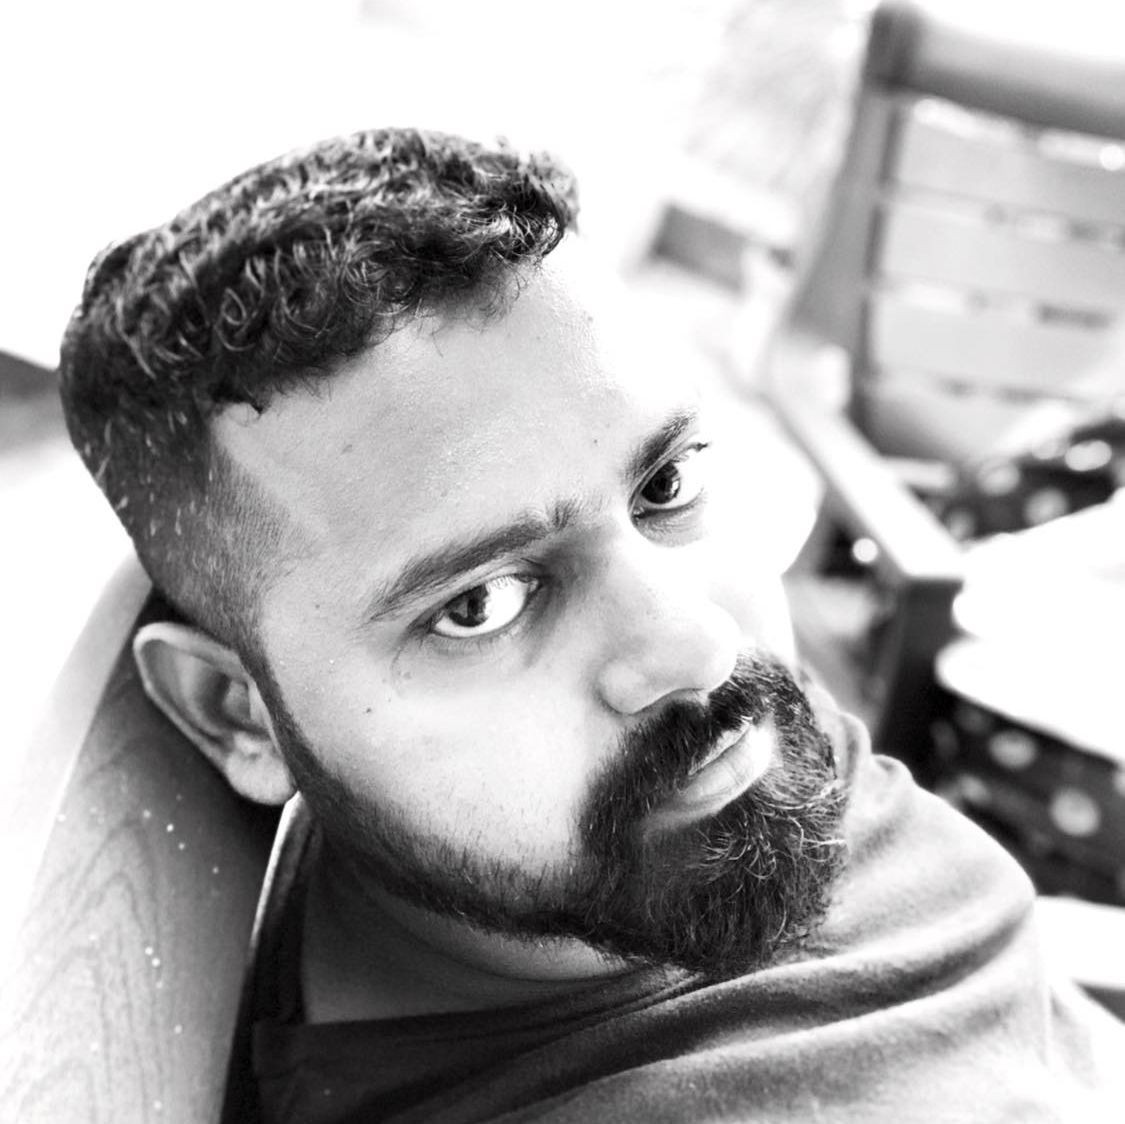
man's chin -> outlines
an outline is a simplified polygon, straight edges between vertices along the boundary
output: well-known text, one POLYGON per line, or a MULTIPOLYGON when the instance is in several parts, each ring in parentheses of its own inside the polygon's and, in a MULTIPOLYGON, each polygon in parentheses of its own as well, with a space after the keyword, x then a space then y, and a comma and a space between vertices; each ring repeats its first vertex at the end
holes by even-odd
POLYGON ((823 918, 845 855, 840 829, 847 794, 837 777, 835 748, 791 675, 774 660, 747 659, 730 682, 713 693, 706 712, 670 706, 649 728, 635 735, 614 773, 605 777, 595 805, 601 812, 589 821, 585 847, 601 877, 588 893, 586 917, 591 942, 617 955, 724 976, 762 966, 801 946, 823 918))
POLYGON ((843 802, 840 790, 833 784, 801 807, 780 805, 764 815, 761 801, 752 791, 711 817, 656 836, 650 833, 628 877, 622 899, 606 906, 600 925, 591 926, 593 942, 612 954, 636 961, 670 965, 719 979, 757 969, 798 951, 824 918, 845 854, 837 832, 843 802))

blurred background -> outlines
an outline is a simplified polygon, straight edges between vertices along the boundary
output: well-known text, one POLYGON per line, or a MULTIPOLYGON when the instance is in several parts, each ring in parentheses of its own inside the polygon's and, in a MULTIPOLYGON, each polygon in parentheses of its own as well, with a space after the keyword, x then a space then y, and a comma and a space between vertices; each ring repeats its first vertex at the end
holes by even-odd
POLYGON ((321 137, 380 124, 416 124, 555 150, 573 166, 583 190, 583 233, 611 259, 655 323, 674 325, 730 408, 765 494, 766 536, 787 561, 803 652, 844 704, 872 722, 878 743, 1008 844, 1045 890, 1125 902, 1125 742, 1119 712, 1117 635, 1125 623, 1125 530, 1120 499, 1125 358, 1118 324, 1125 291, 1125 61, 1114 53, 1125 19, 1100 2, 890 4, 874 24, 875 0, 577 0, 549 6, 502 0, 200 0, 186 8, 120 0, 9 5, 0 19, 0 103, 8 157, 0 191, 5 224, 0 269, 0 613, 7 641, 0 654, 6 733, 0 784, 9 784, 52 680, 126 543, 66 442, 50 373, 89 261, 104 245, 158 222, 247 166, 321 137), (1005 376, 978 396, 967 371, 970 351, 1005 376), (773 358, 808 334, 818 337, 792 377, 773 358), (925 390, 899 394, 898 368, 921 374, 925 390), (1007 377, 1020 363, 1039 372, 1033 391, 1007 377), (957 274, 995 278, 998 291, 964 286, 957 274), (1009 266, 996 266, 1012 241, 1030 235, 1009 266), (936 456, 935 421, 956 448, 936 456), (871 468, 871 449, 895 463, 890 474, 871 468))

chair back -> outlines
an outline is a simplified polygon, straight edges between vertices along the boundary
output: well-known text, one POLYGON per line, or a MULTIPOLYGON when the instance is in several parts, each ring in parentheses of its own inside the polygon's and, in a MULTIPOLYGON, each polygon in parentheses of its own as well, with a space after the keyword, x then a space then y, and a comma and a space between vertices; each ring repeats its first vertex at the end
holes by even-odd
POLYGON ((109 585, 61 675, 15 791, 3 794, 2 820, 9 847, 20 859, 20 876, 11 879, 0 985, 0 1098, 12 1120, 221 1120, 257 903, 277 814, 245 803, 145 697, 133 664, 130 641, 138 624, 166 612, 134 560, 129 559, 109 585))
MULTIPOLYGON (((1095 373, 1125 302, 1125 54, 1109 34, 1098 48, 1036 38, 1008 5, 1007 27, 988 27, 989 4, 977 5, 973 25, 943 6, 910 0, 885 0, 874 14, 852 130, 838 180, 797 304, 797 317, 846 349, 853 360, 850 412, 857 425, 884 454, 964 463, 995 446, 1037 400, 1098 401, 1115 391, 1095 373)), ((1082 24, 1061 8, 1058 21, 1082 24)))

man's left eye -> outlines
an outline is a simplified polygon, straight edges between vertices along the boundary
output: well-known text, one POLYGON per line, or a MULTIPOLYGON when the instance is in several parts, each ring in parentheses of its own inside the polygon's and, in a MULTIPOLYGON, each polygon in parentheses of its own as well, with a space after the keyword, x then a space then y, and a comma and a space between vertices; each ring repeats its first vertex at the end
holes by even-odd
POLYGON ((707 448, 707 444, 698 444, 663 465, 652 474, 638 492, 633 509, 634 518, 642 519, 648 516, 677 510, 690 506, 704 491, 705 474, 700 454, 707 448))

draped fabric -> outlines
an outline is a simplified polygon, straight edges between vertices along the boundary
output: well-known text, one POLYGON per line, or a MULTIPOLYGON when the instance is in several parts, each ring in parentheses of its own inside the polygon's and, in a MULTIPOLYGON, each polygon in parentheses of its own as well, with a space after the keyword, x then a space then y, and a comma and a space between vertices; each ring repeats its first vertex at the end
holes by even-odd
POLYGON ((846 826, 851 856, 825 925, 799 958, 717 985, 680 972, 651 969, 616 977, 564 999, 519 1008, 355 1023, 304 1025, 297 981, 301 876, 274 892, 286 895, 285 923, 265 935, 261 1017, 255 1029, 255 1066, 265 1121, 327 1124, 346 1121, 453 1122, 537 1120, 581 1124, 592 1121, 914 1122, 1091 1121, 1125 1119, 1125 1027, 1044 968, 1031 915, 1033 893, 1027 878, 1005 852, 960 814, 916 786, 901 763, 873 755, 858 723, 838 718, 838 754, 853 788, 846 826))

